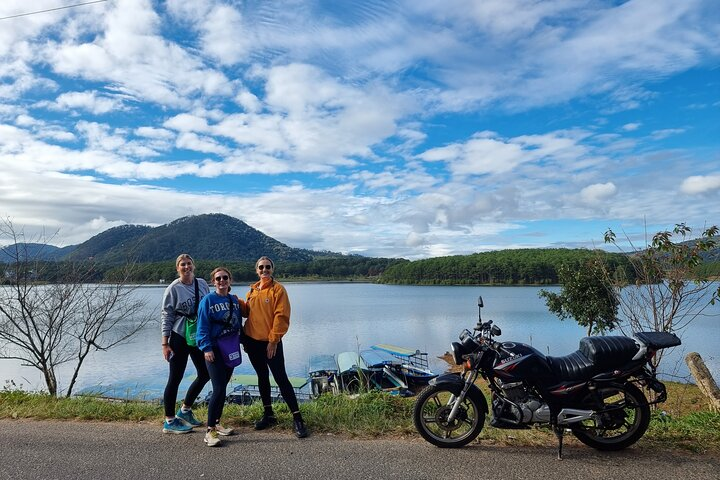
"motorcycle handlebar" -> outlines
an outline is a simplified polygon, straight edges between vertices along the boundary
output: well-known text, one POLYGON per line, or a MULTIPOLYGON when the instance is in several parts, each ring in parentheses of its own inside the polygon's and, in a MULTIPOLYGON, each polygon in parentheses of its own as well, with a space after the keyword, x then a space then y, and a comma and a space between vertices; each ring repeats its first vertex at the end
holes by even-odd
POLYGON ((485 322, 478 321, 478 322, 474 328, 475 331, 485 331, 490 329, 492 325, 493 321, 489 320, 485 322))

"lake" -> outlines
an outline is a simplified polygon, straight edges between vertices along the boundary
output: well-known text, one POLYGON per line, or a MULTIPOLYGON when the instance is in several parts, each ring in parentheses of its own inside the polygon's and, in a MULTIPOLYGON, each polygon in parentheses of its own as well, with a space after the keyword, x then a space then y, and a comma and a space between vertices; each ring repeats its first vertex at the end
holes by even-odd
MULTIPOLYGON (((478 319, 477 297, 482 294, 485 304, 482 314, 484 320, 491 319, 504 331, 500 339, 528 343, 546 354, 557 356, 569 354, 578 348, 579 339, 585 335, 585 330, 573 321, 561 321, 549 312, 538 294, 541 287, 433 286, 404 286, 357 283, 286 283, 292 306, 291 328, 284 339, 287 370, 291 376, 306 376, 308 360, 312 354, 364 350, 377 343, 387 343, 428 352, 434 370, 441 373, 447 365, 437 357, 447 351, 463 328, 472 328, 478 319)), ((96 389, 115 396, 161 397, 168 370, 160 349, 160 307, 164 286, 139 287, 137 294, 147 300, 147 308, 157 313, 157 322, 129 343, 104 352, 94 352, 84 363, 75 390, 96 389)), ((683 344, 665 357, 661 366, 662 378, 680 381, 693 381, 683 360, 688 352, 700 353, 717 380, 720 376, 720 303, 710 307, 707 315, 697 318, 682 335, 683 344)), ((29 390, 44 389, 40 373, 13 360, 0 360, 0 387, 9 379, 29 390)), ((58 375, 61 388, 67 388, 69 369, 61 368, 58 375)), ((252 366, 246 361, 234 371, 239 374, 253 374, 252 366)), ((233 292, 244 296, 247 286, 236 285, 233 292)), ((182 395, 189 382, 187 377, 180 389, 182 395)), ((194 368, 190 362, 187 375, 195 374, 194 368)), ((555 291, 559 287, 544 287, 555 291)))

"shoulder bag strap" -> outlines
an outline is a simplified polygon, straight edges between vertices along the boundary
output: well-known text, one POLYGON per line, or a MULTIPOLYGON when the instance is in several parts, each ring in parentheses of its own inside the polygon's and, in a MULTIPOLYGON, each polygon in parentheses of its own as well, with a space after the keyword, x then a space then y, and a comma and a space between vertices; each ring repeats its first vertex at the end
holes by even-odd
POLYGON ((229 315, 227 320, 225 320, 225 328, 229 328, 232 327, 232 320, 234 304, 233 300, 231 295, 228 295, 229 307, 229 315))
POLYGON ((196 277, 194 280, 195 295, 194 310, 192 316, 197 317, 199 302, 200 301, 199 296, 199 283, 196 277))

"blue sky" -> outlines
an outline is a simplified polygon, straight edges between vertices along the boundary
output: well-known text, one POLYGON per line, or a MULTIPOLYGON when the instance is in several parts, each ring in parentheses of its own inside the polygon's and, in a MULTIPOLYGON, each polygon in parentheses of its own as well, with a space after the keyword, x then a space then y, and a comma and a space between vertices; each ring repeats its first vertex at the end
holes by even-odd
POLYGON ((24 232, 27 241, 49 234, 59 246, 77 244, 106 229, 123 224, 160 225, 186 215, 219 212, 234 216, 290 246, 376 256, 419 258, 510 248, 600 246, 607 227, 642 244, 644 231, 653 232, 684 222, 698 231, 720 222, 720 14, 715 0, 561 1, 498 0, 316 1, 113 0, 23 16, 16 15, 84 3, 79 0, 3 0, 0 9, 0 215, 24 232))

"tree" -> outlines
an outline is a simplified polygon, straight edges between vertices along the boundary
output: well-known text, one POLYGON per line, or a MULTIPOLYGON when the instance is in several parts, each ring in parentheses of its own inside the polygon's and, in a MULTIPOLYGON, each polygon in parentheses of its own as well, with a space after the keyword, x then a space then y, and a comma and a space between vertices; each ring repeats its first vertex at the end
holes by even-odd
MULTIPOLYGON (((692 229, 682 223, 676 225, 672 231, 662 231, 653 235, 651 242, 642 249, 638 248, 626 237, 632 251, 627 254, 636 280, 629 283, 625 277, 607 275, 620 299, 620 310, 632 331, 680 332, 720 297, 720 286, 718 281, 701 275, 699 267, 703 261, 703 254, 717 247, 718 226, 713 226, 704 230, 699 238, 690 241, 692 229)), ((605 242, 614 245, 623 252, 612 229, 605 233, 605 242)), ((659 365, 664 350, 660 350, 653 360, 655 366, 659 365)))
POLYGON ((0 358, 20 360, 24 366, 31 366, 41 371, 49 394, 56 397, 59 393, 57 367, 69 363, 73 365, 72 374, 65 395, 71 395, 84 361, 91 351, 105 351, 129 340, 146 326, 152 318, 144 312, 145 300, 135 298, 134 288, 127 286, 132 264, 110 283, 87 283, 94 275, 92 264, 67 263, 58 283, 38 283, 49 263, 38 260, 43 251, 33 253, 28 250, 22 231, 18 232, 8 218, 0 222, 0 238, 9 238, 12 244, 4 249, 8 261, 0 273, 4 277, 0 292, 0 358))
POLYGON ((542 289, 538 295, 544 298, 550 312, 555 314, 562 320, 574 318, 578 324, 587 328, 587 335, 604 333, 617 327, 618 321, 617 317, 619 300, 615 292, 605 280, 605 268, 602 260, 598 257, 573 265, 562 264, 558 269, 558 277, 561 284, 561 290, 559 294, 542 289))

